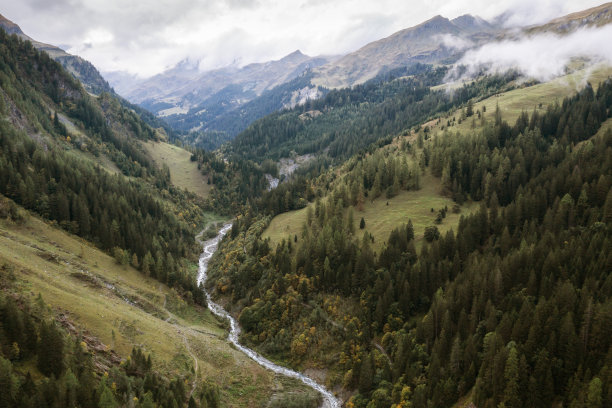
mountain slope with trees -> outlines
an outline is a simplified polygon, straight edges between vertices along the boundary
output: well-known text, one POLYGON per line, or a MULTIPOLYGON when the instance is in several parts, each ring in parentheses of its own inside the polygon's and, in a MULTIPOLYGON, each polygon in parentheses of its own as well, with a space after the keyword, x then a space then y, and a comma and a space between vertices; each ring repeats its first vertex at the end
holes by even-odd
POLYGON ((0 145, 3 153, 0 160, 0 192, 26 208, 56 222, 63 228, 97 243, 103 249, 125 256, 145 272, 153 274, 163 281, 176 284, 200 302, 204 301, 193 276, 188 276, 179 266, 186 260, 195 258, 198 251, 194 241, 194 224, 199 223, 201 211, 192 199, 171 186, 167 169, 157 168, 138 141, 156 139, 156 132, 142 121, 136 113, 122 107, 120 101, 107 94, 96 97, 89 96, 75 80, 44 52, 37 51, 30 43, 0 31, 0 87, 0 112, 5 119, 0 122, 0 145), (122 175, 111 175, 87 157, 103 155, 111 159, 122 175), (65 123, 78 124, 80 137, 70 137, 65 123))
POLYGON ((307 102, 290 110, 276 112, 252 124, 232 141, 229 147, 230 152, 252 160, 261 161, 267 158, 275 160, 293 154, 324 153, 332 159, 344 160, 374 143, 388 143, 396 134, 431 118, 436 114, 457 106, 478 95, 484 96, 494 93, 513 79, 512 75, 489 77, 462 87, 451 95, 444 90, 432 90, 432 87, 440 84, 446 72, 444 67, 435 68, 429 65, 416 65, 362 85, 329 92, 324 98, 307 102))
MULTIPOLYGON (((320 188, 327 196, 308 214, 301 233, 273 247, 261 236, 270 219, 253 211, 242 215, 216 260, 213 275, 217 291, 237 304, 245 340, 298 367, 321 365, 329 367, 327 383, 351 392, 347 406, 451 406, 461 397, 470 395, 477 407, 518 406, 548 407, 553 402, 571 406, 606 406, 612 403, 611 337, 608 332, 612 294, 610 273, 612 194, 612 132, 598 129, 609 119, 612 105, 612 81, 608 79, 594 89, 589 85, 574 96, 530 114, 523 112, 512 126, 505 122, 501 110, 487 114, 494 120, 461 135, 448 131, 423 143, 419 163, 442 180, 445 189, 455 201, 479 200, 481 209, 461 218, 456 231, 431 235, 419 251, 415 247, 413 226, 409 219, 392 231, 381 252, 374 255, 369 238, 356 239, 354 221, 360 215, 343 210, 357 201, 346 181, 333 184, 335 174, 321 175, 310 188, 320 188)), ((278 194, 271 191, 269 201, 265 195, 260 210, 278 194)), ((402 172, 390 176, 392 186, 402 172)), ((360 187, 372 195, 372 185, 360 187)), ((359 183, 366 181, 356 173, 359 183)))

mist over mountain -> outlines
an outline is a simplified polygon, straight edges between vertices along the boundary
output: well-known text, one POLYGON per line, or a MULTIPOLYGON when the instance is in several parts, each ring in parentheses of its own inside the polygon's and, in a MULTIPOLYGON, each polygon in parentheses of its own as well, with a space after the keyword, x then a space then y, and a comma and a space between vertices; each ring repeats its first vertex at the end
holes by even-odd
POLYGON ((371 43, 352 53, 342 57, 312 57, 305 55, 298 50, 277 61, 250 64, 243 67, 232 66, 204 72, 199 71, 197 62, 185 60, 163 73, 145 80, 120 73, 109 73, 108 78, 121 95, 162 117, 174 128, 184 132, 193 131, 226 134, 220 140, 229 140, 256 119, 276 110, 319 97, 323 94, 317 87, 336 88, 361 83, 399 68, 419 63, 452 62, 458 58, 467 46, 473 47, 491 40, 501 29, 478 17, 464 15, 451 21, 439 15, 417 26, 399 32, 387 38, 371 43), (309 82, 296 79, 304 75, 308 76, 309 82))
POLYGON ((385 71, 417 63, 432 63, 451 62, 458 58, 465 47, 469 45, 473 47, 491 40, 502 31, 501 27, 494 26, 480 18, 469 15, 465 15, 452 20, 440 16, 436 16, 416 26, 398 32, 388 37, 366 45, 358 50, 345 56, 338 60, 315 70, 315 76, 313 83, 330 88, 339 88, 362 83, 385 71))
POLYGON ((236 90, 232 94, 232 99, 228 100, 229 103, 241 104, 273 88, 294 78, 308 70, 322 65, 330 61, 332 57, 310 57, 297 50, 279 60, 262 63, 249 64, 243 67, 231 66, 203 72, 198 69, 198 62, 185 60, 161 74, 156 75, 151 78, 131 84, 119 84, 117 91, 125 97, 134 102, 148 107, 161 116, 166 116, 178 112, 183 112, 197 106, 229 86, 234 86, 236 90))

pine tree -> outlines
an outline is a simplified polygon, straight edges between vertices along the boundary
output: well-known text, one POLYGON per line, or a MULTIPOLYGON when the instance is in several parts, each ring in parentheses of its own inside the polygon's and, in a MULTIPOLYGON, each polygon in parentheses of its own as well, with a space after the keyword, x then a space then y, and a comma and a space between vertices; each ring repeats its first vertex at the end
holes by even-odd
POLYGON ((588 388, 586 408, 602 408, 602 381, 598 377, 594 377, 589 384, 588 388))
POLYGON ((519 377, 519 361, 516 348, 513 346, 510 350, 506 364, 504 375, 504 378, 506 383, 503 400, 507 408, 519 408, 523 406, 520 398, 519 377))
POLYGON ((111 390, 107 387, 105 379, 103 380, 100 386, 98 391, 100 396, 99 401, 99 408, 117 408, 117 403, 113 394, 111 390))
POLYGON ((347 227, 348 230, 350 234, 353 234, 354 232, 354 217, 353 208, 351 207, 348 212, 347 227))
POLYGON ((374 370, 371 354, 365 354, 363 358, 359 375, 359 392, 362 394, 368 394, 371 390, 373 382, 374 370))
POLYGON ((47 376, 53 375, 58 379, 64 368, 64 344, 62 334, 56 326, 52 323, 49 324, 43 323, 40 330, 40 339, 38 347, 38 367, 41 372, 47 376))

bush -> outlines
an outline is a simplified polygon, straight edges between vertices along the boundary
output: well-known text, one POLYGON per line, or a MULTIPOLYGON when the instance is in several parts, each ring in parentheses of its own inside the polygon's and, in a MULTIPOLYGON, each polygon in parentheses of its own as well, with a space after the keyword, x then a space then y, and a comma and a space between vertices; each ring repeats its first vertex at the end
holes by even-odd
POLYGON ((0 219, 7 219, 12 221, 18 224, 22 224, 27 218, 27 213, 21 208, 13 201, 7 198, 1 197, 0 200, 0 219))
POLYGON ((426 227, 424 234, 424 238, 429 242, 433 242, 435 240, 439 239, 440 235, 440 233, 437 227, 435 226, 429 226, 431 227, 426 227))

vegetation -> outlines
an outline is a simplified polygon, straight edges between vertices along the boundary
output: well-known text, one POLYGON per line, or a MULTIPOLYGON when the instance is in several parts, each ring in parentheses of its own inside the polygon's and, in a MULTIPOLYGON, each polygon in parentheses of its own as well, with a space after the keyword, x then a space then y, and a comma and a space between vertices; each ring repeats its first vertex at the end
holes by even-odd
POLYGON ((91 97, 55 62, 44 53, 36 51, 29 42, 24 42, 1 31, 0 60, 0 116, 10 119, 0 121, 0 192, 24 207, 58 223, 62 228, 94 242, 106 251, 125 251, 121 257, 129 260, 145 273, 182 290, 198 303, 204 303, 203 295, 184 266, 187 259, 194 259, 198 251, 193 238, 193 228, 199 221, 199 210, 181 193, 170 186, 168 170, 158 169, 140 147, 138 140, 152 139, 155 133, 149 126, 141 122, 136 114, 121 107, 120 103, 107 93, 96 99, 91 97), (113 176, 90 163, 67 153, 67 148, 74 144, 80 149, 94 150, 97 140, 125 175, 141 179, 129 181, 121 175, 113 176), (59 109, 82 124, 87 140, 71 140, 58 118, 59 109), (158 191, 179 210, 173 214, 158 197, 158 191), (25 122, 26 129, 20 131, 10 122, 19 118, 25 122), (44 132, 48 137, 36 136, 36 132, 44 132), (130 131, 127 135, 123 132, 126 128, 130 131))
MULTIPOLYGON (((0 287, 0 291, 10 297, 24 299, 19 305, 27 301, 35 303, 39 293, 43 293, 48 321, 55 319, 57 326, 83 337, 91 352, 95 352, 96 361, 112 360, 112 364, 104 363, 109 369, 96 370, 99 377, 114 366, 121 368, 121 360, 127 360, 133 348, 138 347, 151 356, 153 371, 170 380, 177 378, 188 381, 184 388, 188 397, 195 384, 207 383, 217 387, 222 406, 242 407, 261 406, 274 395, 281 398, 286 394, 310 392, 301 382, 279 382, 275 375, 262 368, 226 341, 226 328, 209 311, 179 294, 177 290, 144 275, 129 265, 122 265, 87 242, 58 228, 47 224, 35 216, 28 216, 27 212, 7 199, 2 199, 0 213, 18 213, 18 217, 0 221, 0 287)), ((43 379, 36 369, 36 360, 31 358, 12 362, 21 376, 30 372, 35 382, 43 379)), ((200 390, 196 387, 194 399, 200 390)), ((9 355, 3 354, 4 358, 10 359, 9 355)))
MULTIPOLYGON (((230 85, 207 99, 204 103, 193 108, 188 113, 167 116, 166 120, 172 127, 186 133, 179 137, 184 143, 208 150, 214 150, 232 139, 256 120, 283 108, 290 103, 293 93, 311 85, 312 73, 307 73, 278 86, 256 97, 254 91, 247 91, 246 95, 242 85, 230 85), (239 98, 250 97, 254 99, 244 104, 236 106, 236 94, 239 98)), ((319 92, 323 94, 328 91, 323 88, 318 88, 319 92)))
MULTIPOLYGON (((325 367, 326 385, 345 391, 347 407, 450 407, 467 400, 482 408, 612 406, 612 100, 612 79, 591 85, 558 103, 540 104, 557 91, 542 83, 486 100, 515 77, 486 77, 448 92, 436 88, 446 69, 421 65, 393 71, 361 86, 328 92, 324 98, 272 114, 252 124, 219 153, 193 148, 189 154, 159 143, 164 131, 108 92, 94 98, 45 54, 0 30, 0 218, 0 387, 0 406, 190 406, 218 406, 222 397, 249 406, 261 404, 272 392, 274 377, 223 341, 224 330, 205 309, 204 293, 195 285, 196 227, 204 221, 203 208, 237 218, 210 265, 210 284, 236 314, 243 330, 241 340, 277 361, 300 369, 325 367), (266 176, 279 176, 276 158, 315 152, 318 157, 270 192, 266 176), (177 190, 176 173, 188 168, 193 177, 182 184, 201 197, 177 190), (159 165, 169 152, 181 156, 181 166, 159 165), (89 156, 111 160, 117 175, 104 170, 89 156), (114 257, 107 256, 67 233, 79 235, 114 257), (206 382, 198 381, 198 361, 206 368, 206 382), (34 293, 48 293, 51 309, 34 293), (75 319, 95 333, 82 332, 75 319), (74 319, 63 311, 77 311, 74 319)), ((314 406, 318 398, 284 379, 289 392, 273 397, 269 406, 314 406)), ((232 121, 236 131, 250 119, 236 111, 232 121)))
POLYGON ((219 407, 219 392, 216 386, 204 383, 198 392, 189 396, 182 378, 167 379, 152 369, 151 353, 147 355, 139 348, 133 348, 130 356, 119 365, 114 365, 104 358, 113 358, 113 354, 107 355, 96 350, 91 338, 67 332, 57 324, 48 311, 41 296, 33 303, 11 291, 12 281, 15 277, 9 265, 5 264, 1 267, 3 289, 0 293, 0 383, 3 391, 0 397, 1 407, 96 407, 105 408, 131 405, 137 407, 171 407, 184 405, 188 402, 194 407, 197 400, 200 406, 219 407), (36 365, 24 370, 30 362, 36 365))
POLYGON ((211 187, 207 177, 201 170, 195 162, 190 159, 192 155, 189 151, 177 146, 162 141, 156 142, 150 141, 143 144, 146 150, 156 165, 160 168, 167 166, 170 174, 170 182, 177 187, 182 188, 204 199, 208 197, 211 187))
MULTIPOLYGON (((612 132, 597 132, 609 116, 612 105, 612 81, 607 80, 595 92, 590 85, 576 95, 539 112, 521 114, 512 127, 504 121, 500 110, 488 113, 494 120, 468 135, 445 134, 424 142, 418 161, 441 180, 443 190, 459 203, 470 199, 480 201, 480 209, 460 219, 457 230, 440 233, 435 223, 426 229, 422 250, 416 250, 413 224, 407 220, 392 231, 379 255, 375 256, 366 234, 356 237, 356 215, 345 210, 347 203, 354 204, 350 180, 370 196, 377 188, 364 177, 367 161, 376 161, 376 154, 355 163, 341 182, 334 184, 335 172, 326 173, 314 183, 314 190, 330 181, 326 200, 316 201, 313 211, 305 210, 305 224, 295 239, 283 240, 274 248, 262 236, 270 218, 249 211, 239 218, 212 267, 217 291, 243 307, 240 316, 245 340, 297 366, 321 364, 332 368, 327 380, 357 392, 347 404, 351 406, 452 406, 460 397, 473 392, 473 401, 478 407, 519 406, 547 407, 553 402, 569 406, 606 406, 612 403, 611 338, 608 319, 612 310, 609 268, 612 222, 612 132)), ((385 186, 407 186, 396 167, 385 186)))
POLYGON ((437 113, 447 111, 453 106, 459 105, 478 95, 485 95, 497 90, 513 77, 491 77, 465 86, 455 91, 452 97, 443 90, 433 91, 429 87, 439 84, 447 70, 423 65, 415 65, 408 74, 412 75, 385 82, 377 80, 350 88, 331 91, 324 98, 313 100, 295 108, 274 113, 252 124, 231 142, 231 151, 245 158, 260 161, 267 158, 289 157, 291 151, 301 154, 326 152, 331 158, 346 159, 375 142, 384 144, 389 142, 392 136, 424 121, 437 113))

